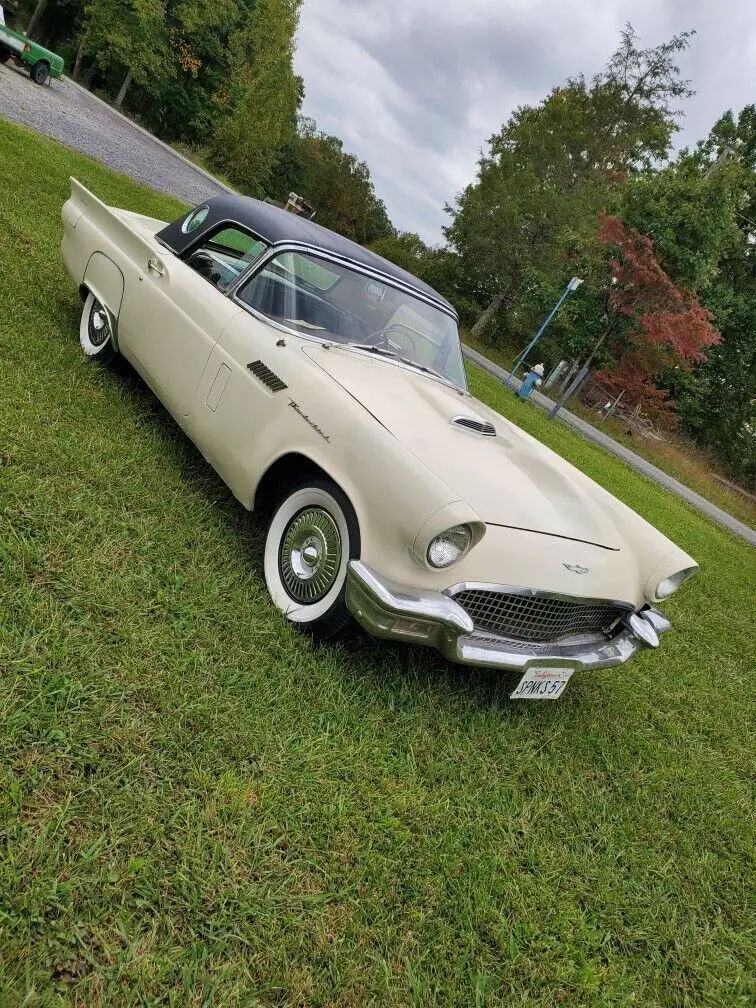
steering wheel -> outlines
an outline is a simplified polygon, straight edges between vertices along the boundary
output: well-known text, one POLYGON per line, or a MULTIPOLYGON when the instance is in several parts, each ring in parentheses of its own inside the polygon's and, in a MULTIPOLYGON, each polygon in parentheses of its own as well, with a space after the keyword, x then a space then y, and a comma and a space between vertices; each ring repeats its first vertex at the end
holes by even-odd
POLYGON ((188 261, 188 265, 192 266, 198 273, 217 286, 222 278, 216 260, 207 252, 201 250, 194 253, 188 261))
POLYGON ((376 345, 381 345, 384 349, 401 352, 403 348, 398 344, 391 341, 388 334, 399 331, 406 339, 412 353, 417 353, 417 346, 414 332, 410 327, 398 322, 395 322, 384 328, 378 330, 371 334, 371 339, 376 339, 382 337, 381 343, 376 345))

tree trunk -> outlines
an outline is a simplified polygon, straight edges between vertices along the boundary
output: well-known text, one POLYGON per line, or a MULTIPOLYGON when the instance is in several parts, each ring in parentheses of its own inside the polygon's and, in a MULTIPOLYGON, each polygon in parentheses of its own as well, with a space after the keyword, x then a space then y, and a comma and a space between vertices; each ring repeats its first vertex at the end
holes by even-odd
POLYGON ((115 107, 120 108, 132 81, 132 72, 129 70, 123 82, 115 101, 115 107))
POLYGON ((606 329, 594 346, 594 347, 584 365, 584 369, 589 369, 591 364, 597 353, 612 331, 612 326, 606 329))
POLYGON ((557 415, 565 403, 573 396, 587 376, 592 362, 598 351, 604 343, 612 330, 610 326, 599 338, 585 363, 572 381, 562 393, 557 401, 549 413, 549 419, 554 419, 557 415))
POLYGON ((27 26, 26 33, 28 36, 32 36, 35 30, 47 4, 47 0, 38 0, 35 9, 27 26))
POLYGON ((79 47, 78 47, 72 72, 72 79, 78 82, 81 69, 81 65, 84 54, 88 33, 88 31, 85 31, 80 41, 79 47))
POLYGON ((470 336, 477 340, 485 330, 504 302, 506 297, 506 292, 500 290, 495 296, 489 305, 480 316, 470 331, 470 336))

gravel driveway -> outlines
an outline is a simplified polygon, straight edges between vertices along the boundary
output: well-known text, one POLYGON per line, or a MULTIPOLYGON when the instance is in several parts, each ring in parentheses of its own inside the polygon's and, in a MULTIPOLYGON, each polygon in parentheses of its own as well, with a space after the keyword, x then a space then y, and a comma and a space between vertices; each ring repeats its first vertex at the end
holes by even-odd
POLYGON ((75 150, 92 156, 107 165, 155 189, 193 204, 226 191, 221 185, 187 162, 69 80, 55 80, 48 86, 36 86, 25 72, 0 63, 0 115, 53 137, 75 150))

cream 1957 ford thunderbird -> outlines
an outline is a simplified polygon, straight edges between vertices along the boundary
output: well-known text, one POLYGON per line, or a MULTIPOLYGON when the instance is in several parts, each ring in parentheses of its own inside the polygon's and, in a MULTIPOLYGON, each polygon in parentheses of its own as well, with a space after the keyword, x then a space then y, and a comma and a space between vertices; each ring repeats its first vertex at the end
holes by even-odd
POLYGON ((73 179, 64 211, 63 258, 84 299, 79 338, 86 355, 104 362, 118 352, 131 362, 243 505, 268 516, 263 575, 273 601, 292 623, 324 639, 336 636, 353 619, 377 637, 431 645, 455 662, 521 672, 513 697, 556 698, 573 672, 622 664, 643 647, 656 647, 670 624, 654 605, 672 594, 697 567, 687 554, 580 472, 467 392, 454 309, 431 288, 383 259, 308 220, 265 203, 231 195, 209 200, 171 224, 105 205, 73 179))

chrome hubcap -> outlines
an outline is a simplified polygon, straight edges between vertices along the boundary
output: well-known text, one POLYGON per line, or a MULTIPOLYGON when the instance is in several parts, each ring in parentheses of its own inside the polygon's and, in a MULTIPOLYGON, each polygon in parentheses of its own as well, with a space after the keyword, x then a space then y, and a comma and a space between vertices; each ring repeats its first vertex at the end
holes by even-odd
POLYGON ((90 313, 88 328, 88 332, 91 343, 97 347, 104 345, 110 336, 110 328, 108 318, 100 303, 96 301, 90 313))
POLYGON ((342 551, 341 537, 337 526, 330 514, 322 508, 312 507, 302 511, 293 518, 287 527, 282 538, 279 559, 281 577, 288 595, 295 601, 302 604, 313 604, 325 597, 335 584, 341 563, 342 551))

